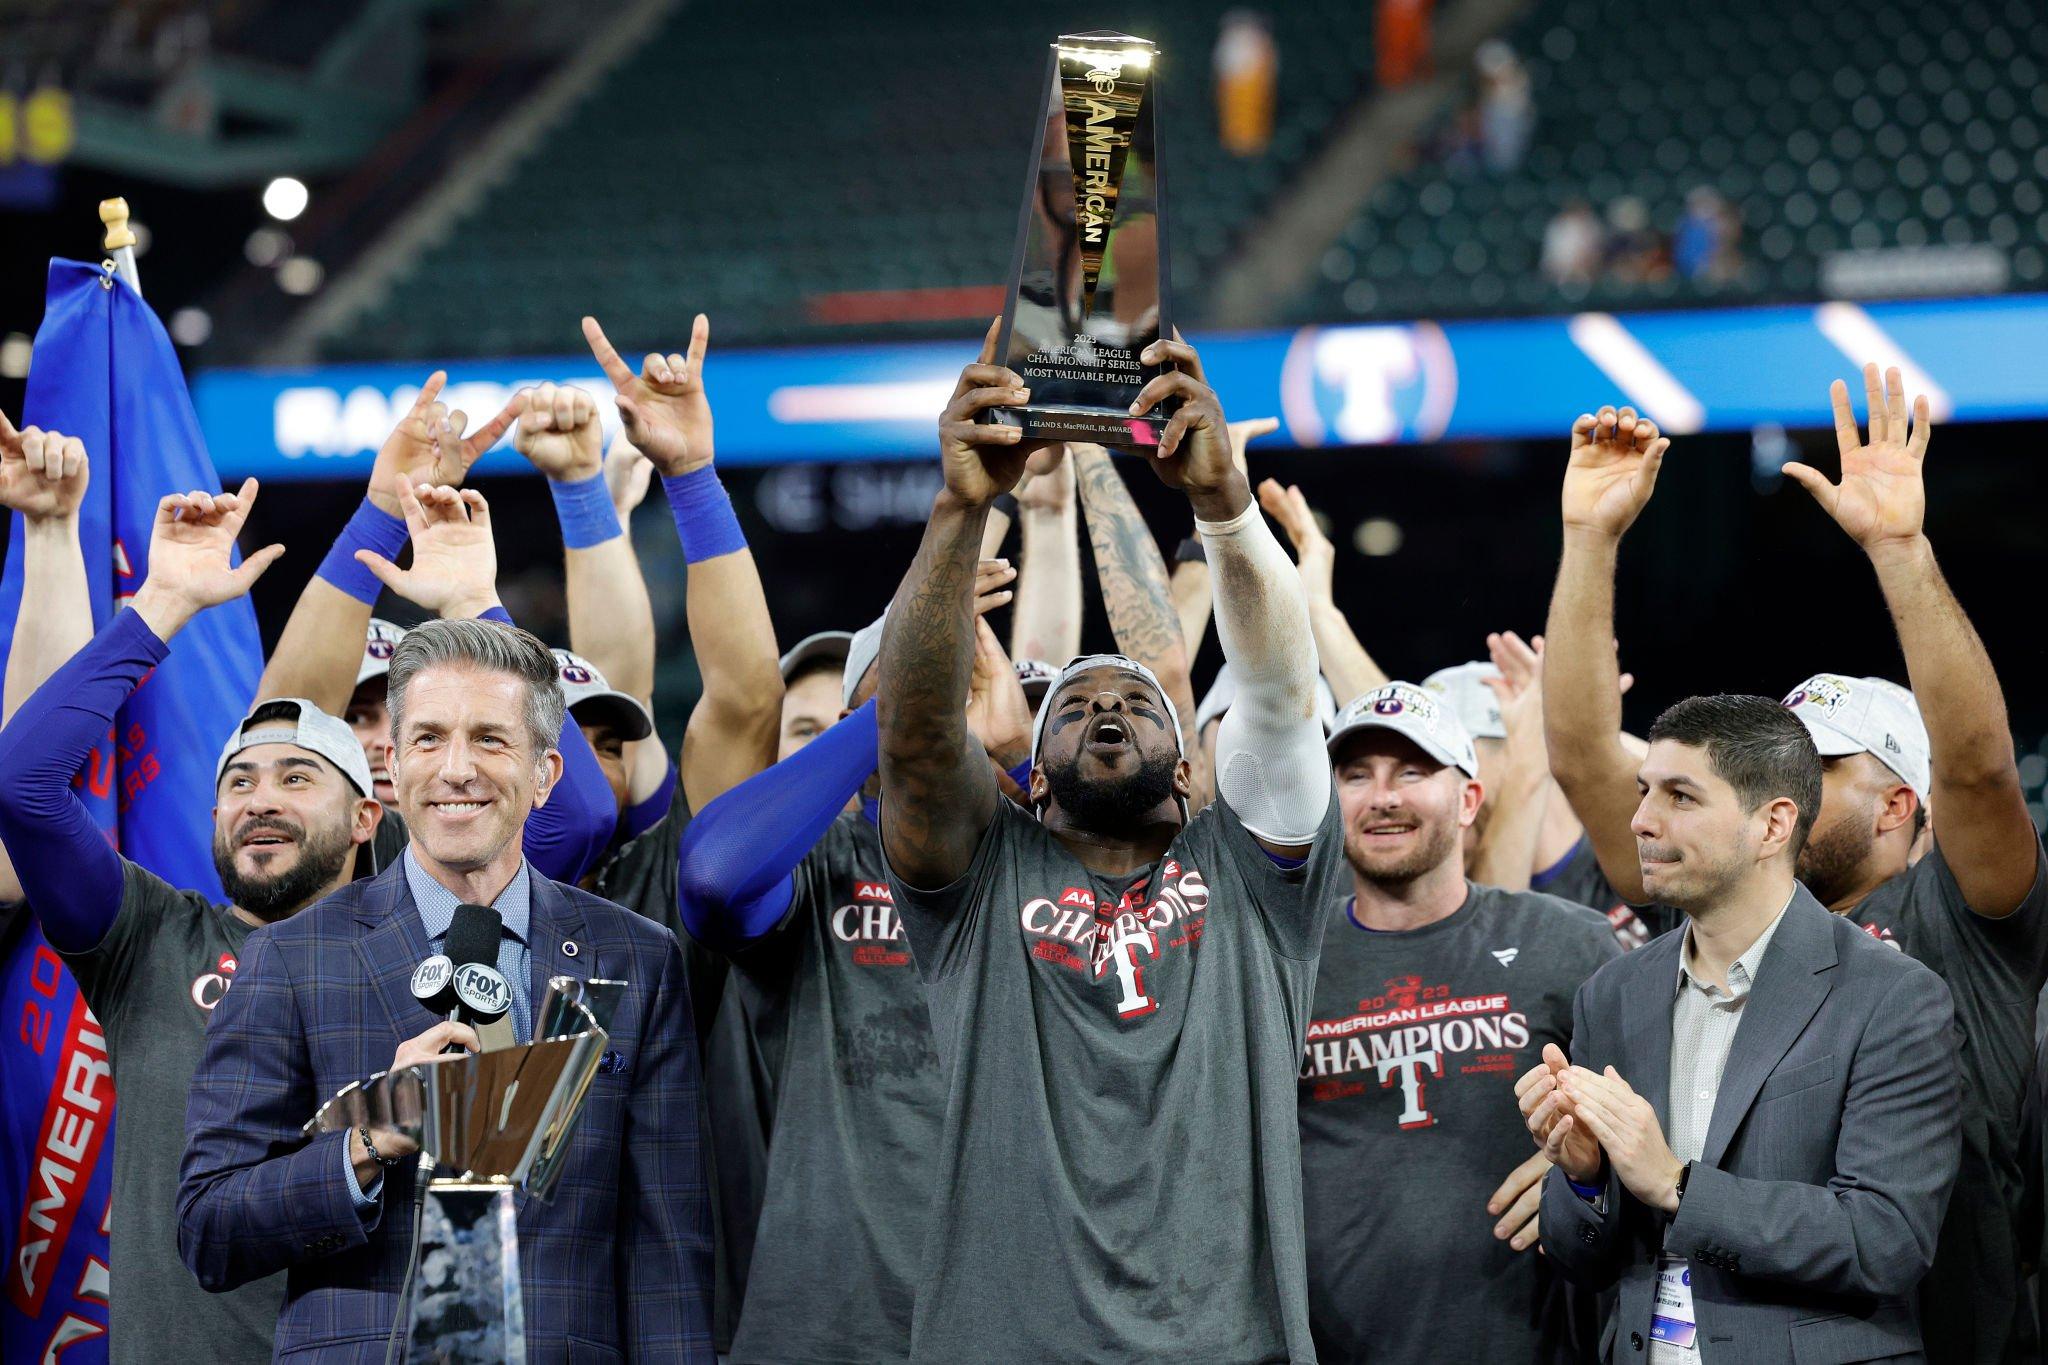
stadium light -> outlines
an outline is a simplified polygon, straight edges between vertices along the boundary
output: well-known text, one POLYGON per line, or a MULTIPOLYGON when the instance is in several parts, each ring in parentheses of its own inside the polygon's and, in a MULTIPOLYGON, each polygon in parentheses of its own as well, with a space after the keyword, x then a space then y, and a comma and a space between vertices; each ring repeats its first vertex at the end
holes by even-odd
POLYGON ((309 202, 309 192, 305 184, 295 177, 274 177, 263 190, 262 200, 265 210, 278 221, 291 221, 303 213, 309 202))

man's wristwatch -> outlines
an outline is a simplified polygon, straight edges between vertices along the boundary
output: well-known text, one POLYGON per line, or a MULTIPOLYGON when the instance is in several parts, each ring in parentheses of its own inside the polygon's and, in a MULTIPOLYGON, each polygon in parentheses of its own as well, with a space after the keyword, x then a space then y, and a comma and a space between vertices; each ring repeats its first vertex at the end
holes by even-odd
POLYGON ((1682 1204, 1693 1163, 1689 1161, 1683 1164, 1676 1180, 1675 1191, 1675 1199, 1682 1204))
POLYGON ((374 1145, 369 1127, 365 1125, 359 1127, 358 1133, 365 1151, 373 1162, 387 1169, 397 1166, 404 1158, 397 1156, 387 1157, 379 1154, 374 1145))

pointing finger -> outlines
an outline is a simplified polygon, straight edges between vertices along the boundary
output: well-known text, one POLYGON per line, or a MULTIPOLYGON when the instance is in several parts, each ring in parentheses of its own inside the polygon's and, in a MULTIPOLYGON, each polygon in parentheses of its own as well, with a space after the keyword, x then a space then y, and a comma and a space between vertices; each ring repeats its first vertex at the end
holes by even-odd
POLYGON ((622 359, 594 316, 585 316, 581 321, 582 330, 587 343, 601 368, 617 390, 623 391, 631 386, 635 375, 622 359))

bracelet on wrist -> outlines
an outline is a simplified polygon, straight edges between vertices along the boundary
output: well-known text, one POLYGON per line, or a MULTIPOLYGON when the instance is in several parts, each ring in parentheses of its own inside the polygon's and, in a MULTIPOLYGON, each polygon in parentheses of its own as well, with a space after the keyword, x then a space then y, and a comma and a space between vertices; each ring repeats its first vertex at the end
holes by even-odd
POLYGON ((366 1153, 372 1161, 381 1167, 389 1169, 398 1165, 403 1158, 397 1156, 386 1157, 380 1154, 375 1147, 371 1135, 371 1131, 366 1124, 358 1128, 358 1135, 366 1153))

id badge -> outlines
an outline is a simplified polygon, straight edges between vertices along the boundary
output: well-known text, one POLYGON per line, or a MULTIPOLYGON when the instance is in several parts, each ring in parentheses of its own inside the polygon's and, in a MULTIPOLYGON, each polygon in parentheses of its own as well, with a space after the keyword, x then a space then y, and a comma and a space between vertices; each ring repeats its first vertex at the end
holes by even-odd
POLYGON ((1697 1329, 1691 1287, 1689 1263, 1681 1259, 1668 1259, 1660 1267, 1653 1305, 1652 1339, 1685 1349, 1694 1349, 1697 1329))

